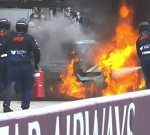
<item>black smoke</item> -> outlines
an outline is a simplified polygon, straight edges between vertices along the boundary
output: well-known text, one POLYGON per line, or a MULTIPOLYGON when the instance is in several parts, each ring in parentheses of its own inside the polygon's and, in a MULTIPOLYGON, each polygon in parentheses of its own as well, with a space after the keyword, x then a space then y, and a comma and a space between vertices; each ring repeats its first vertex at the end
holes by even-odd
POLYGON ((132 7, 134 11, 133 20, 133 26, 136 30, 137 29, 139 24, 144 21, 146 21, 150 23, 150 9, 149 4, 150 6, 150 1, 148 0, 126 0, 127 4, 131 6, 132 7))
POLYGON ((80 10, 81 9, 86 9, 89 11, 83 13, 85 17, 85 26, 84 24, 85 31, 89 31, 87 29, 91 30, 92 31, 96 34, 98 39, 108 40, 108 36, 111 39, 114 35, 116 26, 118 22, 118 16, 119 8, 121 3, 120 0, 93 0, 87 1, 81 0, 80 10), (90 18, 93 21, 89 21, 90 18), (87 23, 87 28, 86 26, 87 23))

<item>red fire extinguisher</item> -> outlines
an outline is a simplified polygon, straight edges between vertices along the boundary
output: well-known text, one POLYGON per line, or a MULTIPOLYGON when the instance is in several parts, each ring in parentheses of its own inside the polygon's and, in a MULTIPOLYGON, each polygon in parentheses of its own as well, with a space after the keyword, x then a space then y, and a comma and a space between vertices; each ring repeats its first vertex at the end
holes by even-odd
POLYGON ((37 98, 45 98, 44 87, 44 72, 40 70, 36 70, 38 71, 35 71, 34 76, 34 97, 37 98))

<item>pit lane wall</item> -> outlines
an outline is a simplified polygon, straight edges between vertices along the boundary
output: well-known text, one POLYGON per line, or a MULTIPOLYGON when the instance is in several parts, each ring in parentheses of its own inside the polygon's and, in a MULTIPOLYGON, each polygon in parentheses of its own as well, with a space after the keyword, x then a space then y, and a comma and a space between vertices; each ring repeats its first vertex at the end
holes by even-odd
POLYGON ((104 97, 88 99, 68 102, 42 108, 26 110, 3 114, 0 114, 0 135, 149 135, 150 133, 150 90, 145 90, 143 91, 135 92, 119 95, 108 97, 104 97))

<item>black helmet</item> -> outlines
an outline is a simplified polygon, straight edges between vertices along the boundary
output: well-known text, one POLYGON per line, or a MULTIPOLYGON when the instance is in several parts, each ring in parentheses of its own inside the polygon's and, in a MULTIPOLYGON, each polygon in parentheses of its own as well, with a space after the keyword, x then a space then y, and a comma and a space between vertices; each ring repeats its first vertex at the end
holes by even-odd
POLYGON ((30 16, 30 20, 31 20, 35 19, 40 20, 40 16, 36 13, 32 13, 30 16))
POLYGON ((5 28, 6 29, 10 29, 11 23, 9 20, 10 19, 3 18, 1 19, 0 20, 0 29, 5 28))
POLYGON ((143 32, 147 32, 150 31, 150 27, 148 22, 143 22, 139 24, 139 31, 141 35, 143 32))
POLYGON ((25 32, 25 34, 28 30, 28 21, 26 19, 22 18, 18 20, 16 24, 16 31, 19 32, 25 32))

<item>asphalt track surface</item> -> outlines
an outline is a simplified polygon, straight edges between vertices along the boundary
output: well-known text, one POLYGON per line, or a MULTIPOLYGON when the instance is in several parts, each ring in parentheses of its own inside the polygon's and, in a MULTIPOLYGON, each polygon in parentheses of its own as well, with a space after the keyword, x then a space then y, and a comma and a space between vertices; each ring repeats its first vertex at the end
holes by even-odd
MULTIPOLYGON (((61 103, 66 102, 67 101, 31 101, 30 106, 30 108, 37 108, 50 106, 61 103)), ((11 107, 10 108, 15 111, 23 110, 21 108, 21 101, 12 101, 11 103, 11 107)), ((3 113, 3 101, 0 101, 0 113, 3 113)))

